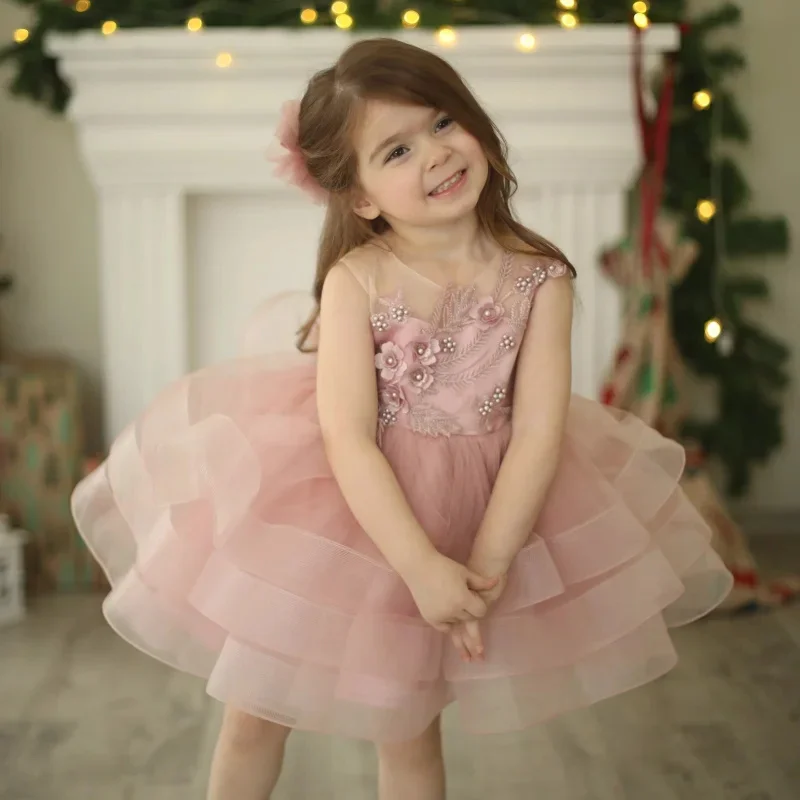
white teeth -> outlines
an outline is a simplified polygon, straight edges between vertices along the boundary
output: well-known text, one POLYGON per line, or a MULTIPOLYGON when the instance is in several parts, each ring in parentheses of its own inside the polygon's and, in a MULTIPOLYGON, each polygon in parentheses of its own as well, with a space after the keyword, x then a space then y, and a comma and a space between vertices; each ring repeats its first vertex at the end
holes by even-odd
POLYGON ((430 194, 435 195, 443 192, 450 188, 458 182, 464 174, 464 170, 461 170, 449 179, 434 189, 430 194))

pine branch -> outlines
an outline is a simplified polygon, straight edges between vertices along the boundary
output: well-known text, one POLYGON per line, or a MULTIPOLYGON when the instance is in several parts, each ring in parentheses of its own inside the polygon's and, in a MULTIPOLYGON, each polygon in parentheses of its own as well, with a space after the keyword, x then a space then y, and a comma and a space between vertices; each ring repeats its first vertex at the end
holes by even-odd
POLYGON ((739 51, 729 47, 723 47, 706 53, 706 62, 718 77, 724 77, 726 73, 738 71, 744 69, 747 63, 745 58, 739 51))
POLYGON ((733 256, 774 255, 783 255, 787 253, 789 248, 789 232, 787 220, 783 218, 749 218, 739 218, 728 225, 727 232, 727 238, 729 251, 733 256))
POLYGON ((699 33, 706 34, 718 28, 726 26, 738 24, 741 20, 741 8, 736 4, 732 2, 727 2, 720 8, 713 11, 694 20, 692 24, 692 28, 699 33))

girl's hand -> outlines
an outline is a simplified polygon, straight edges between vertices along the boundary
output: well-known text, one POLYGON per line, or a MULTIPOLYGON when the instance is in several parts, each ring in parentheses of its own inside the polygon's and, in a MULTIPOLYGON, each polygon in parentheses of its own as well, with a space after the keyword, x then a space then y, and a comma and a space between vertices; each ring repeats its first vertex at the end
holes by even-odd
MULTIPOLYGON (((459 624, 452 629, 451 638, 463 661, 468 662, 479 660, 483 660, 485 650, 480 630, 480 626, 478 620, 469 620, 459 624)), ((487 605, 487 611, 496 603, 507 585, 507 576, 505 573, 496 577, 496 585, 491 589, 479 592, 481 597, 487 605)))
POLYGON ((485 578, 462 565, 442 555, 437 552, 419 564, 406 581, 422 617, 439 632, 448 633, 459 623, 482 618, 487 610, 486 601, 477 593, 493 590, 498 580, 485 578))

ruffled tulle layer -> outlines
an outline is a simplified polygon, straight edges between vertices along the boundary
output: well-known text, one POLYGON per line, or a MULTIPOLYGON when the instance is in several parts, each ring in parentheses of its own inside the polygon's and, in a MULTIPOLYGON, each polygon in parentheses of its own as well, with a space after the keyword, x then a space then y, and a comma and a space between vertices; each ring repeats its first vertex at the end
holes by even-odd
MULTIPOLYGON (((114 586, 103 607, 110 623, 127 641, 168 664, 207 679, 211 696, 282 724, 376 740, 413 738, 450 702, 457 701, 465 728, 478 733, 514 730, 643 684, 669 671, 677 659, 666 629, 701 617, 725 598, 733 580, 709 546, 710 532, 677 485, 683 466, 683 450, 634 418, 576 397, 571 406, 563 454, 549 497, 534 532, 512 568, 506 593, 482 625, 487 651, 485 663, 461 663, 451 643, 420 619, 410 593, 351 515, 327 464, 317 420, 313 358, 257 357, 198 372, 172 385, 116 442, 107 461, 75 490, 72 507, 80 530, 114 586)), ((466 560, 508 442, 509 427, 484 436, 429 438, 394 426, 381 443, 420 522, 442 553, 466 560)))

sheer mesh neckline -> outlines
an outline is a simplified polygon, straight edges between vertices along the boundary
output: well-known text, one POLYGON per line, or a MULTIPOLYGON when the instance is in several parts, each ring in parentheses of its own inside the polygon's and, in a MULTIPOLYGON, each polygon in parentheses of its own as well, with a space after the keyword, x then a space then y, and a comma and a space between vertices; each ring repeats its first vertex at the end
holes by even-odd
POLYGON ((470 280, 462 280, 452 279, 443 284, 427 276, 410 266, 396 254, 387 241, 381 240, 391 258, 403 271, 442 292, 468 289, 478 284, 485 275, 490 274, 497 276, 501 274, 502 270, 508 266, 515 255, 512 251, 504 247, 491 259, 473 273, 470 280))

